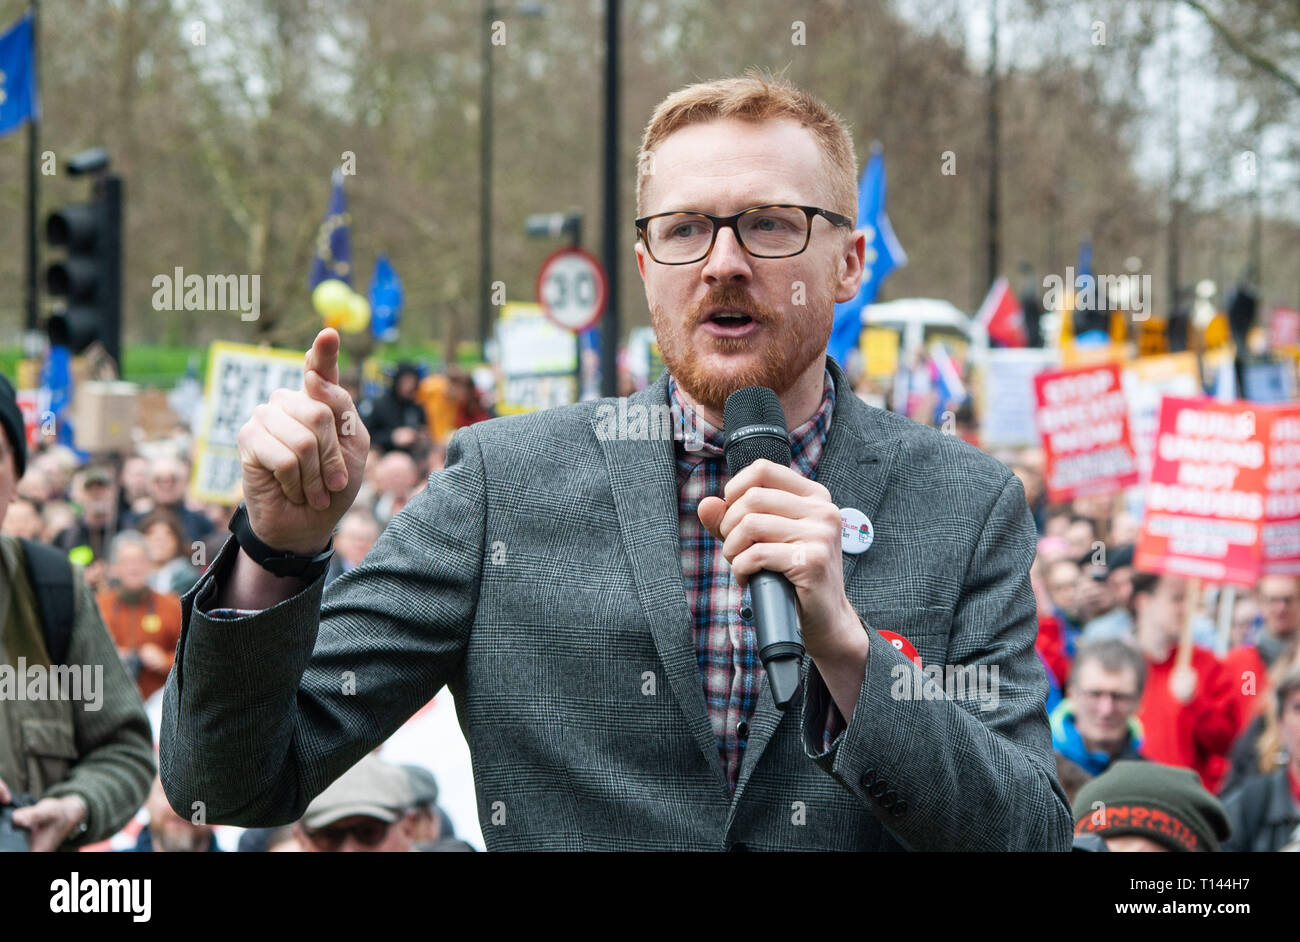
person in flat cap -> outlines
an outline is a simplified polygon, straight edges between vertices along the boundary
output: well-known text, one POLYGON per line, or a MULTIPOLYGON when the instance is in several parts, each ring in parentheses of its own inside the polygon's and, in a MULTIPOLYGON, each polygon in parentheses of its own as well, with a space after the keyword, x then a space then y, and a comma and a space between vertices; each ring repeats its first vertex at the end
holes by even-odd
POLYGON ((408 813, 415 800, 410 778, 405 769, 368 754, 312 801, 296 826, 299 842, 304 850, 316 852, 413 852, 413 820, 408 813))
POLYGON ((1203 788, 1196 773, 1189 769, 1149 762, 1125 760, 1114 763, 1108 771, 1085 784, 1077 793, 1073 807, 1076 835, 1096 835, 1102 838, 1107 850, 1114 852, 1149 851, 1218 851, 1231 832, 1223 806, 1217 798, 1203 788))

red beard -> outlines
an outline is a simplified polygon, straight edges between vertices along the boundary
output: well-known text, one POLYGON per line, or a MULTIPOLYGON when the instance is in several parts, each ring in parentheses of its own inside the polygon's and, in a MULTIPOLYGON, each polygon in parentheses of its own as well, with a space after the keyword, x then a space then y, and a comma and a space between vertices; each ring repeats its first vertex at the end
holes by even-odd
POLYGON ((787 392, 812 364, 824 358, 831 327, 831 314, 820 320, 812 315, 813 305, 809 305, 802 314, 784 315, 755 302, 745 289, 728 285, 713 290, 683 318, 672 318, 658 305, 651 305, 651 317, 657 343, 665 365, 680 386, 692 399, 719 415, 723 412, 726 399, 733 391, 750 386, 765 386, 781 396, 787 392), (733 338, 709 336, 700 344, 694 335, 705 310, 720 307, 750 316, 758 325, 757 335, 733 338), (724 373, 705 365, 700 354, 702 349, 724 353, 750 351, 757 354, 757 361, 738 366, 724 373))

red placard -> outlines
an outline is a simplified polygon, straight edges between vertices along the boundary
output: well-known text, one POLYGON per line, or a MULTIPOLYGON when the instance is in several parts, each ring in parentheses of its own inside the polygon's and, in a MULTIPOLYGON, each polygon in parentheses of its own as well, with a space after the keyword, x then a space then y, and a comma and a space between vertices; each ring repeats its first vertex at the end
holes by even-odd
POLYGON ((1300 573, 1300 405, 1265 405, 1246 401, 1224 403, 1204 399, 1165 398, 1162 403, 1151 479, 1134 563, 1139 570, 1194 576, 1208 581, 1252 586, 1264 573, 1300 573))
POLYGON ((1046 455, 1046 484, 1049 502, 1067 501, 1079 496, 1112 493, 1137 483, 1138 469, 1129 427, 1129 408, 1122 387, 1118 365, 1111 363, 1069 370, 1038 373, 1034 380, 1037 403, 1035 418, 1046 455))

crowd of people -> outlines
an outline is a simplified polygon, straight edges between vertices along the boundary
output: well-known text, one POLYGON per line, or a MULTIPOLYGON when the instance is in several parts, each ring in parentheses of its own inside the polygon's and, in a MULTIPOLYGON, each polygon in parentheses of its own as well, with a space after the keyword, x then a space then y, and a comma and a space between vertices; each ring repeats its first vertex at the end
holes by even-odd
MULTIPOLYGON (((1051 504, 1045 485, 1045 454, 1041 448, 989 449, 1021 479, 1037 531, 1037 552, 1030 573, 1038 611, 1037 649, 1049 679, 1048 710, 1060 781, 1073 806, 1079 832, 1110 832, 1117 850, 1128 837, 1155 838, 1159 849, 1174 849, 1177 839, 1126 819, 1105 829, 1091 823, 1093 806, 1114 776, 1121 784, 1151 778, 1165 802, 1183 801, 1185 822, 1202 821, 1202 837, 1210 846, 1239 851, 1300 850, 1300 578, 1269 574, 1249 588, 1207 585, 1197 594, 1186 577, 1139 571, 1133 566, 1141 521, 1133 509, 1141 497, 1141 485, 1116 493, 1051 504), (1133 761, 1193 771, 1195 789, 1170 769, 1132 769, 1133 761), (1230 610, 1230 629, 1220 637, 1220 605, 1230 610), (1180 659, 1179 646, 1190 620, 1192 644, 1180 659)), ((913 419, 942 426, 939 415, 954 419, 947 430, 980 447, 980 426, 969 397, 941 402, 937 391, 912 405, 913 419)), ((862 398, 890 407, 888 391, 864 379, 857 388, 862 398)))
MULTIPOLYGON (((181 595, 194 586, 225 541, 239 494, 224 502, 199 502, 189 494, 193 432, 179 422, 171 436, 139 443, 130 453, 79 454, 67 446, 40 442, 27 449, 22 463, 15 462, 12 498, 0 528, 6 536, 52 547, 76 564, 128 678, 152 722, 156 751, 162 691, 172 664, 182 625, 181 595)), ((373 443, 361 492, 339 526, 326 584, 360 564, 389 521, 443 464, 447 441, 460 425, 492 417, 466 373, 456 368, 421 379, 415 365, 401 364, 390 387, 373 399, 356 398, 373 443)), ((472 845, 457 838, 451 819, 437 803, 438 785, 427 767, 386 762, 372 755, 313 802, 300 822, 282 829, 231 831, 239 850, 474 850, 472 845)), ((131 850, 220 851, 215 828, 172 812, 157 776, 136 803, 144 810, 115 835, 93 834, 96 849, 131 850)), ((4 385, 0 398, 8 398, 5 428, 9 439, 24 434, 11 387, 4 385)), ((0 789, 7 777, 0 761, 0 789)), ((9 772, 10 783, 22 777, 20 772, 9 772)), ((0 794, 0 806, 13 795, 0 794)))
MULTIPOLYGON (((1047 707, 1061 786, 1074 805, 1080 842, 1104 838, 1112 849, 1187 849, 1188 839, 1201 848, 1261 851, 1300 848, 1300 579, 1273 575, 1236 594, 1226 646, 1216 631, 1217 589, 1190 598, 1187 579, 1135 570, 1134 551, 1140 522, 1126 493, 1051 505, 1046 497, 1041 449, 996 453, 1021 480, 1038 533, 1038 551, 1029 575, 1038 604, 1038 649, 1050 686, 1047 707), (1172 827, 1127 815, 1098 825, 1093 806, 1120 801, 1151 804, 1178 822, 1172 827), (1190 617, 1195 644, 1180 656, 1179 643, 1190 617), (1153 848, 1124 847, 1125 842, 1153 842, 1153 848)), ((199 503, 189 498, 191 439, 183 427, 168 439, 141 443, 131 454, 96 454, 83 461, 66 446, 32 447, 3 522, 3 533, 52 546, 78 564, 122 663, 142 700, 158 705, 180 635, 182 594, 195 584, 224 541, 235 503, 199 503)), ((447 442, 456 428, 491 417, 467 374, 454 371, 421 379, 415 366, 399 366, 389 389, 359 405, 373 442, 362 491, 338 527, 327 583, 362 562, 388 522, 443 464, 447 442)), ((243 832, 239 850, 355 850, 474 849, 456 835, 427 768, 387 763, 373 754, 320 795, 293 826, 243 832)), ((149 824, 104 845, 124 850, 219 851, 213 829, 172 812, 156 777, 142 804, 149 824)), ((956 404, 957 433, 979 445, 978 424, 968 405, 956 404)))

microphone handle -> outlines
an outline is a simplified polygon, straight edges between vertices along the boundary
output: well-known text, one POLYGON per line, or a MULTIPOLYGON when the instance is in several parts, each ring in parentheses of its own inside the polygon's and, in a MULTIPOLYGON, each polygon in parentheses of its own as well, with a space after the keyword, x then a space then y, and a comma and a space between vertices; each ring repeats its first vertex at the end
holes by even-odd
POLYGON ((760 570, 748 580, 755 625, 756 642, 760 659, 766 669, 774 702, 778 709, 785 710, 798 692, 801 679, 801 662, 805 652, 798 615, 796 590, 783 574, 760 570))

